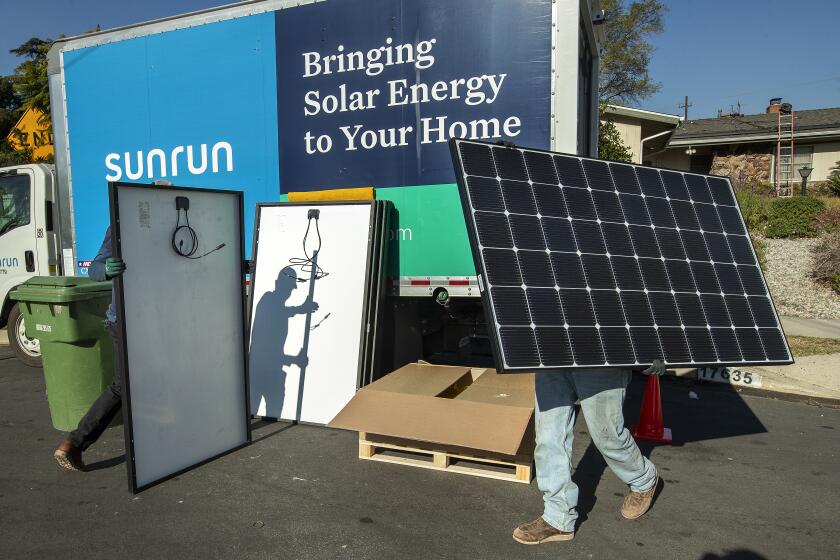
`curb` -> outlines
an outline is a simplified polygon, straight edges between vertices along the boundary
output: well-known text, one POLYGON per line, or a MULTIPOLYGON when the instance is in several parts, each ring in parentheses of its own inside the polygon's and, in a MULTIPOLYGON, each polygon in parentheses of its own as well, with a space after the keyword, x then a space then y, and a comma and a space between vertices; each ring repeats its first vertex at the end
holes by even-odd
POLYGON ((786 400, 803 400, 802 396, 812 403, 835 408, 840 408, 840 391, 788 377, 781 373, 761 367, 749 366, 748 369, 742 368, 737 369, 760 375, 764 380, 761 388, 733 383, 706 381, 697 377, 697 368, 668 370, 669 375, 678 380, 683 380, 708 386, 728 387, 742 393, 786 400))

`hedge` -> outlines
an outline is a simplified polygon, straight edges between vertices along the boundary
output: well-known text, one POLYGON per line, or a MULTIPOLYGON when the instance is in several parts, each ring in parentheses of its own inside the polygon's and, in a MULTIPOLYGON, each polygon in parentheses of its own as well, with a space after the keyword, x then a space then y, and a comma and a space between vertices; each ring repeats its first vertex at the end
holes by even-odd
POLYGON ((773 200, 770 205, 767 216, 767 223, 764 233, 766 237, 775 238, 800 237, 812 237, 818 235, 816 220, 818 214, 824 209, 825 204, 817 198, 797 196, 799 197, 781 198, 773 200))

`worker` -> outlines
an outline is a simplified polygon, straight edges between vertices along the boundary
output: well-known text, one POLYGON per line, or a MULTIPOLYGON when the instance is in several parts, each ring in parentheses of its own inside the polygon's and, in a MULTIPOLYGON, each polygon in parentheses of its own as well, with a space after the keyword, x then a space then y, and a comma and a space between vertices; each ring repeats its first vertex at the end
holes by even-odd
MULTIPOLYGON (((575 420, 575 400, 579 401, 591 438, 611 469, 630 489, 620 508, 621 515, 628 519, 637 519, 646 513, 651 506, 659 481, 657 470, 650 460, 643 456, 628 429, 624 426, 623 403, 632 372, 626 369, 579 370, 560 372, 538 372, 535 377, 536 401, 535 413, 536 441, 535 458, 538 487, 543 492, 544 514, 535 520, 521 525, 514 530, 513 538, 520 543, 531 545, 559 541, 571 541, 574 537, 577 517, 578 489, 571 476, 573 432, 575 420)), ((649 375, 661 375, 666 371, 662 360, 657 360, 642 373, 649 375)))
MULTIPOLYGON (((121 354, 116 325, 116 314, 114 306, 112 289, 112 300, 107 310, 104 325, 112 339, 114 347, 114 368, 112 382, 103 392, 80 421, 77 428, 55 449, 54 456, 59 465, 67 469, 80 471, 85 469, 81 454, 99 438, 121 408, 123 377, 122 364, 119 358, 121 354)), ((89 268, 89 277, 97 281, 110 280, 122 274, 126 267, 122 259, 112 256, 112 246, 110 226, 106 232, 99 251, 89 268)))

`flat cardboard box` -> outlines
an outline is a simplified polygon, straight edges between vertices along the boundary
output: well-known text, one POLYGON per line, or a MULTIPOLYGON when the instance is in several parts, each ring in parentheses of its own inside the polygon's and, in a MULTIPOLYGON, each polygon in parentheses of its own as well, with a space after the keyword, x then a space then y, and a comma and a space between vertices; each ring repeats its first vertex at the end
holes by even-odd
POLYGON ((512 375, 499 375, 495 370, 418 363, 407 365, 361 389, 327 426, 396 438, 426 442, 442 446, 489 452, 509 456, 532 455, 533 449, 534 374, 512 375))

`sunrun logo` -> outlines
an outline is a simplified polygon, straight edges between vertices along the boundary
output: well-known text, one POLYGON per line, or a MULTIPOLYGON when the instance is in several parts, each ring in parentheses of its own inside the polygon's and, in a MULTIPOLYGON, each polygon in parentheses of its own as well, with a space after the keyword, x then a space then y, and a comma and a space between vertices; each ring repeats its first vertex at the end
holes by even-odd
POLYGON ((14 257, 0 257, 0 267, 15 267, 19 266, 18 258, 14 257))
MULTIPOLYGON (((109 181, 118 181, 125 177, 130 180, 137 180, 145 175, 148 179, 168 177, 177 177, 182 172, 184 162, 190 175, 203 175, 208 169, 208 144, 201 144, 197 151, 192 145, 184 146, 176 146, 168 153, 159 148, 155 148, 145 153, 139 149, 134 155, 130 152, 118 153, 110 153, 105 156, 104 162, 106 167, 111 173, 106 174, 105 179, 109 181), (200 151, 200 157, 195 153, 200 151)), ((234 171, 233 150, 231 144, 225 141, 221 141, 214 144, 210 150, 210 169, 212 173, 219 173, 219 162, 223 152, 227 172, 234 171)))

